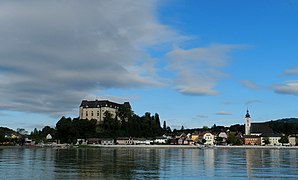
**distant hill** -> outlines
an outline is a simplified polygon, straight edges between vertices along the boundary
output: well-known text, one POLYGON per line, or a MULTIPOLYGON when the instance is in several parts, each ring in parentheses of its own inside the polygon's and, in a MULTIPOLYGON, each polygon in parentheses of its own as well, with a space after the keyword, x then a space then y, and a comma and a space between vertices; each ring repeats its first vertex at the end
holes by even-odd
MULTIPOLYGON (((282 119, 272 120, 276 122, 290 123, 298 123, 298 118, 284 118, 282 119)), ((272 122, 271 120, 270 122, 272 122)))
POLYGON ((6 127, 0 127, 0 134, 8 134, 15 133, 15 131, 6 127))
POLYGON ((269 123, 270 126, 274 132, 275 133, 287 134, 288 135, 294 134, 298 134, 298 118, 282 118, 284 119, 280 119, 268 121, 265 123, 269 123))

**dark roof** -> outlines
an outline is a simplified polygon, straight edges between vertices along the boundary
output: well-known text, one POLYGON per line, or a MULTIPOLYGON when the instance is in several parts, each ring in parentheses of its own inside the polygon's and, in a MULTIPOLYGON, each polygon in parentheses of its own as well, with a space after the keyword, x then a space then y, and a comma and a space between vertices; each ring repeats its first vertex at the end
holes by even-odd
POLYGON ((268 133, 264 133, 263 132, 262 137, 280 137, 283 135, 280 134, 268 133))
POLYGON ((244 135, 244 138, 260 138, 260 136, 252 135, 244 135))
POLYGON ((129 103, 130 102, 125 102, 124 104, 120 104, 106 100, 99 100, 91 101, 83 100, 81 103, 80 107, 89 108, 94 108, 107 107, 111 107, 117 109, 121 107, 122 106, 127 108, 131 108, 131 107, 129 103))
POLYGON ((271 128, 268 123, 251 123, 251 132, 252 134, 256 133, 267 134, 273 134, 273 130, 271 128))

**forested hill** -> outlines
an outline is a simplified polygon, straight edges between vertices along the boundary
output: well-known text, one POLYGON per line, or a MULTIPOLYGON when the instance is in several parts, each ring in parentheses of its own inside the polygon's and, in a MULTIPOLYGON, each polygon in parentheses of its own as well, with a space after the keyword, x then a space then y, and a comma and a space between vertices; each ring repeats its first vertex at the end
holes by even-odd
POLYGON ((15 131, 6 127, 0 127, 0 134, 10 134, 15 132, 15 131))
MULTIPOLYGON (((273 120, 273 122, 276 121, 274 122, 287 123, 298 123, 298 118, 282 118, 284 119, 273 120)), ((272 122, 271 120, 270 122, 272 122)))
POLYGON ((269 123, 270 126, 274 132, 275 133, 280 133, 289 135, 298 134, 298 118, 285 118, 281 119, 268 121, 265 123, 269 123))

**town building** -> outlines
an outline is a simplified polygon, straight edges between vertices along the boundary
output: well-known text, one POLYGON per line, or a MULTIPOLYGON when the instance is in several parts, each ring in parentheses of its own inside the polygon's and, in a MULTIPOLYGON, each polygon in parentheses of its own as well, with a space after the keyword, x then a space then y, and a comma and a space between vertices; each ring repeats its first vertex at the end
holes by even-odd
POLYGON ((248 110, 245 116, 245 135, 252 135, 261 136, 263 134, 273 134, 273 130, 272 129, 269 125, 268 123, 251 123, 251 117, 248 110))
POLYGON ((294 135, 290 136, 288 138, 290 146, 296 146, 298 143, 298 137, 294 135))
MULTIPOLYGON (((105 116, 105 112, 108 111, 112 116, 112 118, 115 118, 120 108, 127 108, 131 109, 130 103, 129 102, 125 102, 122 104, 120 104, 106 100, 99 100, 91 101, 83 100, 81 103, 80 107, 80 111, 79 113, 80 119, 86 119, 90 120, 94 119, 98 121, 99 122, 103 121, 105 116)), ((121 119, 118 116, 119 120, 121 119)))
POLYGON ((267 145, 278 146, 282 144, 278 141, 281 139, 281 135, 279 134, 275 134, 269 124, 270 123, 251 123, 251 117, 248 110, 245 116, 245 135, 243 140, 245 145, 267 145), (268 144, 265 143, 265 140, 268 140, 268 144))
POLYGON ((203 140, 204 138, 206 142, 203 144, 208 145, 214 145, 215 141, 215 139, 214 135, 208 132, 203 135, 203 140))

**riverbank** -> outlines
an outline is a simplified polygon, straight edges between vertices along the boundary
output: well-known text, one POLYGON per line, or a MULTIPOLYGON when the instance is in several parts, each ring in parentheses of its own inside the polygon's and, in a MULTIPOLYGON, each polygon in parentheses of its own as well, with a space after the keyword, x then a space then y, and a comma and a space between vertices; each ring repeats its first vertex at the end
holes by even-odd
POLYGON ((206 146, 186 145, 104 145, 94 144, 88 145, 76 146, 65 144, 56 144, 58 145, 50 146, 34 146, 36 145, 30 146, 0 146, 0 149, 9 148, 50 148, 59 149, 78 148, 167 148, 186 149, 293 149, 298 150, 298 146, 250 146, 246 145, 236 146, 210 146, 204 147, 206 146))
POLYGON ((233 149, 297 149, 298 151, 298 146, 250 146, 246 145, 240 146, 210 146, 204 147, 206 146, 185 145, 101 145, 95 144, 97 145, 87 145, 83 147, 105 148, 172 148, 191 149, 233 149))

